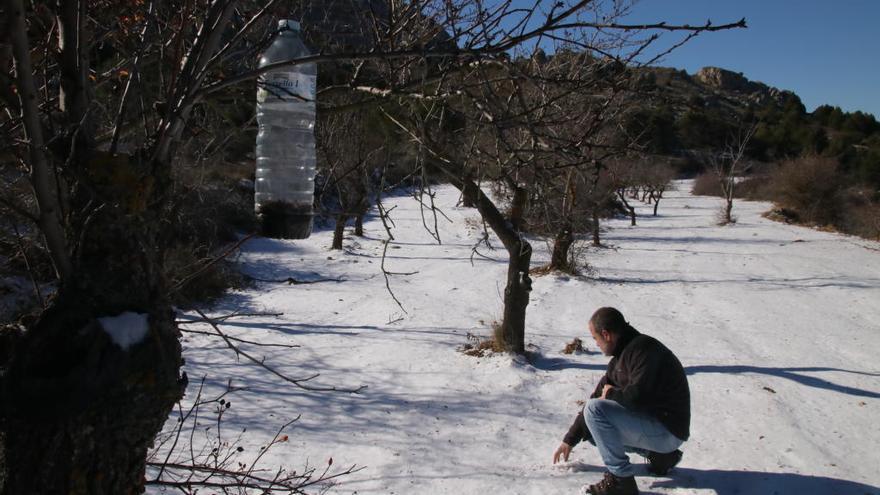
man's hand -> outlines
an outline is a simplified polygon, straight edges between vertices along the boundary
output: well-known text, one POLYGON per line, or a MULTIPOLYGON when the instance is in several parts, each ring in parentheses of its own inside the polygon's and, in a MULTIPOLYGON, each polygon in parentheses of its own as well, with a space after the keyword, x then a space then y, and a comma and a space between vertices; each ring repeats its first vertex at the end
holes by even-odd
POLYGON ((562 460, 567 462, 572 449, 573 448, 564 442, 556 449, 553 458, 553 465, 559 462, 561 457, 562 460))
POLYGON ((600 398, 603 399, 607 399, 607 395, 609 392, 613 387, 612 385, 606 384, 603 388, 602 393, 600 398))

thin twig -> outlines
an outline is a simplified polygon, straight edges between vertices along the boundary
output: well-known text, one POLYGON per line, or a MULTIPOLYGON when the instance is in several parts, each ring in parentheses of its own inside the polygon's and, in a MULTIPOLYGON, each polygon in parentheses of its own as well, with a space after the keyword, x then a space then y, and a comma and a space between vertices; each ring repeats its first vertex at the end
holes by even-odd
MULTIPOLYGON (((351 466, 333 474, 329 474, 332 458, 328 460, 322 472, 318 473, 317 469, 306 464, 302 470, 289 472, 280 466, 272 475, 268 469, 258 469, 258 465, 268 451, 274 446, 289 441, 284 431, 301 418, 298 416, 280 426, 269 443, 261 448, 259 453, 249 464, 237 463, 237 469, 233 467, 233 461, 243 449, 240 445, 242 436, 227 441, 222 438, 220 431, 224 412, 232 405, 223 399, 228 394, 239 389, 232 387, 231 382, 227 383, 227 389, 219 396, 211 400, 201 400, 205 379, 203 376, 195 401, 185 414, 178 402, 180 416, 174 433, 161 441, 159 449, 170 439, 175 439, 162 462, 154 462, 152 456, 146 461, 149 468, 158 468, 158 473, 145 482, 149 485, 176 487, 185 493, 194 488, 221 488, 224 493, 256 490, 262 493, 303 493, 304 488, 360 471, 363 467, 351 466), (209 451, 203 448, 197 455, 190 440, 190 459, 185 462, 171 461, 185 425, 192 425, 191 432, 198 430, 198 412, 202 405, 215 403, 217 415, 215 438, 207 447, 215 447, 209 451)), ((152 455, 158 453, 155 448, 152 455)))
POLYGON ((383 273, 385 279, 386 289, 393 299, 405 314, 409 314, 406 310, 402 304, 397 298, 393 292, 390 286, 390 281, 389 277, 392 273, 387 271, 385 268, 385 262, 388 245, 391 239, 385 239, 384 244, 381 262, 381 269, 383 273))
POLYGON ((389 216, 389 214, 397 205, 386 211, 381 201, 382 195, 385 189, 385 181, 387 169, 387 162, 383 169, 380 183, 376 197, 376 203, 380 218, 383 225, 390 240, 394 240, 394 237, 391 231, 391 226, 395 225, 389 216), (390 221, 391 225, 388 225, 390 221))

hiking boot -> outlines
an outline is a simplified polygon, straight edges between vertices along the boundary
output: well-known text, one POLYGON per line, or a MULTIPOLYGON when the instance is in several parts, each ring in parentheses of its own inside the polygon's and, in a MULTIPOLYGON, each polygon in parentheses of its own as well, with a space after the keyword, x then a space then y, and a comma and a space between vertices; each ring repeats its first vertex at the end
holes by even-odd
POLYGON ((588 487, 586 493, 593 495, 637 495, 639 492, 635 480, 633 476, 625 477, 618 477, 609 472, 606 472, 603 479, 597 483, 588 487))
POLYGON ((675 451, 668 453, 649 452, 647 456, 648 464, 648 471, 655 475, 664 476, 678 464, 682 458, 683 454, 681 450, 675 450, 675 451))

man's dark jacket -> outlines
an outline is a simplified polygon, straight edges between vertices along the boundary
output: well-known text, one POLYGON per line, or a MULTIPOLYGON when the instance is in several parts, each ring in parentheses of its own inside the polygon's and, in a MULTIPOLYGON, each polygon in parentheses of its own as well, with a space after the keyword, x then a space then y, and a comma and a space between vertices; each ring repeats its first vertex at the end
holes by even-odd
MULTIPOLYGON (((605 373, 590 398, 599 398, 606 383, 612 386, 606 398, 617 402, 630 410, 647 413, 658 419, 672 434, 682 440, 687 440, 689 436, 690 414, 690 397, 687 379, 681 363, 672 352, 656 339, 640 333, 630 327, 631 331, 621 335, 605 373)), ((581 411, 564 438, 566 444, 573 446, 583 440, 592 439, 581 411)))

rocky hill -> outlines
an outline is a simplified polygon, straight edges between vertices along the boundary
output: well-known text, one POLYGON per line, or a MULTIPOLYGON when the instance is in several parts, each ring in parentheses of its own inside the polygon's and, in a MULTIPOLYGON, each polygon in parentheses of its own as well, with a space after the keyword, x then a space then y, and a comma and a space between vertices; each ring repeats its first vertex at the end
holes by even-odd
POLYGON ((651 96, 654 103, 665 101, 678 107, 702 107, 719 109, 732 114, 743 114, 747 109, 769 106, 783 107, 788 102, 793 100, 800 104, 800 99, 794 92, 769 86, 763 83, 749 80, 743 74, 716 67, 704 67, 692 76, 683 70, 659 67, 640 68, 636 84, 641 93, 651 96))
POLYGON ((782 106, 786 97, 795 96, 793 92, 768 86, 762 83, 750 81, 742 74, 715 67, 704 67, 695 74, 694 79, 709 88, 729 94, 741 96, 749 103, 761 105, 773 102, 782 106))
POLYGON ((633 84, 638 96, 625 124, 631 135, 643 135, 642 143, 649 151, 657 154, 680 155, 697 150, 719 150, 738 128, 757 124, 757 129, 748 152, 753 159, 772 162, 812 153, 832 156, 840 160, 846 170, 858 170, 863 180, 880 184, 880 124, 872 115, 861 112, 844 112, 838 107, 823 105, 811 112, 807 111, 797 94, 748 79, 743 74, 716 67, 704 67, 692 75, 682 70, 658 67, 637 68, 633 84))

